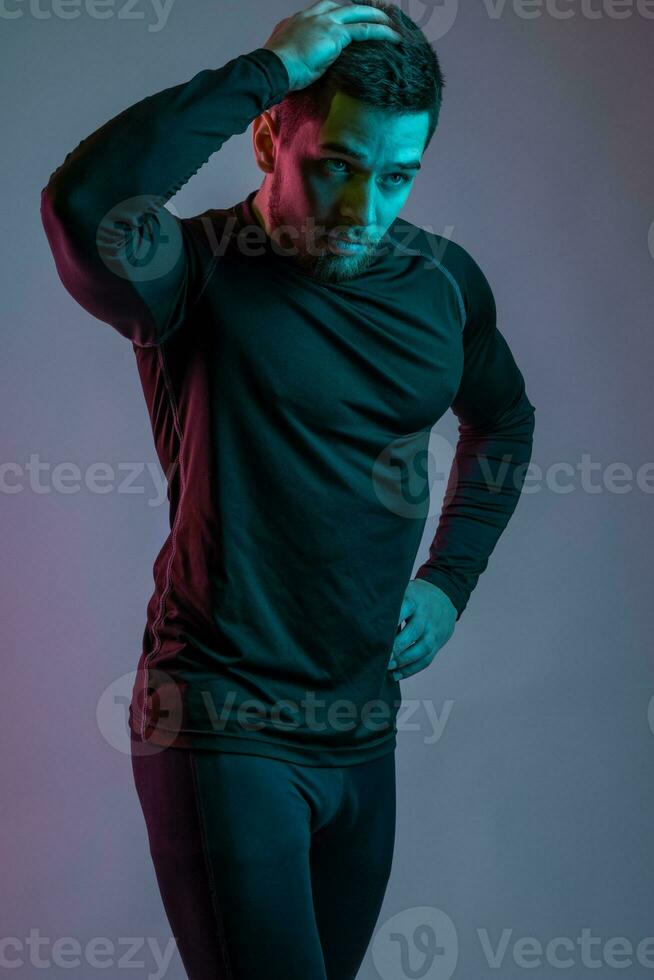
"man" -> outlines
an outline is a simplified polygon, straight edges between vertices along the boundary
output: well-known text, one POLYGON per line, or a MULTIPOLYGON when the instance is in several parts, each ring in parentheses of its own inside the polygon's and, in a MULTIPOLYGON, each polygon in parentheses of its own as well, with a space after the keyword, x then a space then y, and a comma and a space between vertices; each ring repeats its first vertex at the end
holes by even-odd
POLYGON ((462 247, 399 218, 438 122, 444 80, 435 53, 413 21, 393 4, 320 1, 278 24, 265 45, 125 109, 70 152, 42 192, 41 215, 62 283, 83 307, 132 342, 158 454, 169 481, 170 533, 154 564, 154 582, 130 712, 134 772, 161 894, 188 976, 315 980, 354 978, 368 946, 390 875, 395 827, 395 716, 401 700, 398 681, 426 668, 448 639, 516 506, 532 447, 534 415, 521 374, 496 324, 492 290, 478 265, 462 247), (228 138, 253 123, 254 158, 265 176, 261 187, 233 206, 180 220, 163 206, 228 138), (428 559, 409 582, 428 510, 427 453, 431 428, 450 406, 460 419, 460 436, 441 518, 428 559))

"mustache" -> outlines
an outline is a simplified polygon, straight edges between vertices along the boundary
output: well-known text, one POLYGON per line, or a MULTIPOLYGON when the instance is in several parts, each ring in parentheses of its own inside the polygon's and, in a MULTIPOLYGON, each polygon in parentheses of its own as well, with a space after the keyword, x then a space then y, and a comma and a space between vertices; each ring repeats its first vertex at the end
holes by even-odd
POLYGON ((376 240, 367 236, 362 236, 350 233, 341 225, 334 228, 327 232, 327 236, 347 239, 354 243, 362 245, 374 244, 376 240))

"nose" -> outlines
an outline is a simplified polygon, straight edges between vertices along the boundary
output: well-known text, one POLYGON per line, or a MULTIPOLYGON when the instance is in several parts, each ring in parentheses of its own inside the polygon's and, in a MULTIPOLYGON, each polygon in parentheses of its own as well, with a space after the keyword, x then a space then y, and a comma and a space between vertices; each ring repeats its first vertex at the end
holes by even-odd
POLYGON ((368 230, 376 226, 376 188, 373 181, 352 181, 352 186, 348 188, 342 199, 339 210, 345 224, 350 224, 368 230))

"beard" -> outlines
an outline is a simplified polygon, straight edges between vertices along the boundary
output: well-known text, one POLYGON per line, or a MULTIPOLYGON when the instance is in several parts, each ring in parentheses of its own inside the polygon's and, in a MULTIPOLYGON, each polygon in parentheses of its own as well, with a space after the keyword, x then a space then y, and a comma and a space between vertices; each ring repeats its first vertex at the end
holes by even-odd
MULTIPOLYGON (((283 232, 275 238, 283 248, 291 250, 288 258, 317 280, 324 283, 335 283, 342 282, 355 278, 371 265, 377 255, 377 246, 374 242, 356 255, 341 255, 330 252, 327 244, 325 254, 314 254, 304 246, 301 237, 297 240, 282 241, 285 236, 283 232)), ((281 198, 282 180, 279 172, 275 171, 272 176, 268 205, 269 219, 272 231, 289 224, 283 213, 281 198)), ((315 237, 312 246, 313 252, 317 252, 318 248, 315 237)))

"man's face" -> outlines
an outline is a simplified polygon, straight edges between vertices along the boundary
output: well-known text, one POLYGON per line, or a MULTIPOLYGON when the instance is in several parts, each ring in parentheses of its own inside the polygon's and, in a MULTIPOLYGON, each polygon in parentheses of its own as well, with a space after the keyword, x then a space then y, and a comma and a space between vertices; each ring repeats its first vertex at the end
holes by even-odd
POLYGON ((333 98, 328 117, 323 121, 306 119, 292 136, 282 133, 275 145, 275 168, 268 178, 270 185, 268 208, 270 225, 276 241, 309 273, 324 282, 337 282, 351 279, 360 273, 374 260, 376 246, 406 202, 419 168, 427 137, 429 122, 429 113, 396 113, 375 109, 338 91, 333 98), (359 245, 351 246, 335 241, 334 236, 354 239, 359 245))

